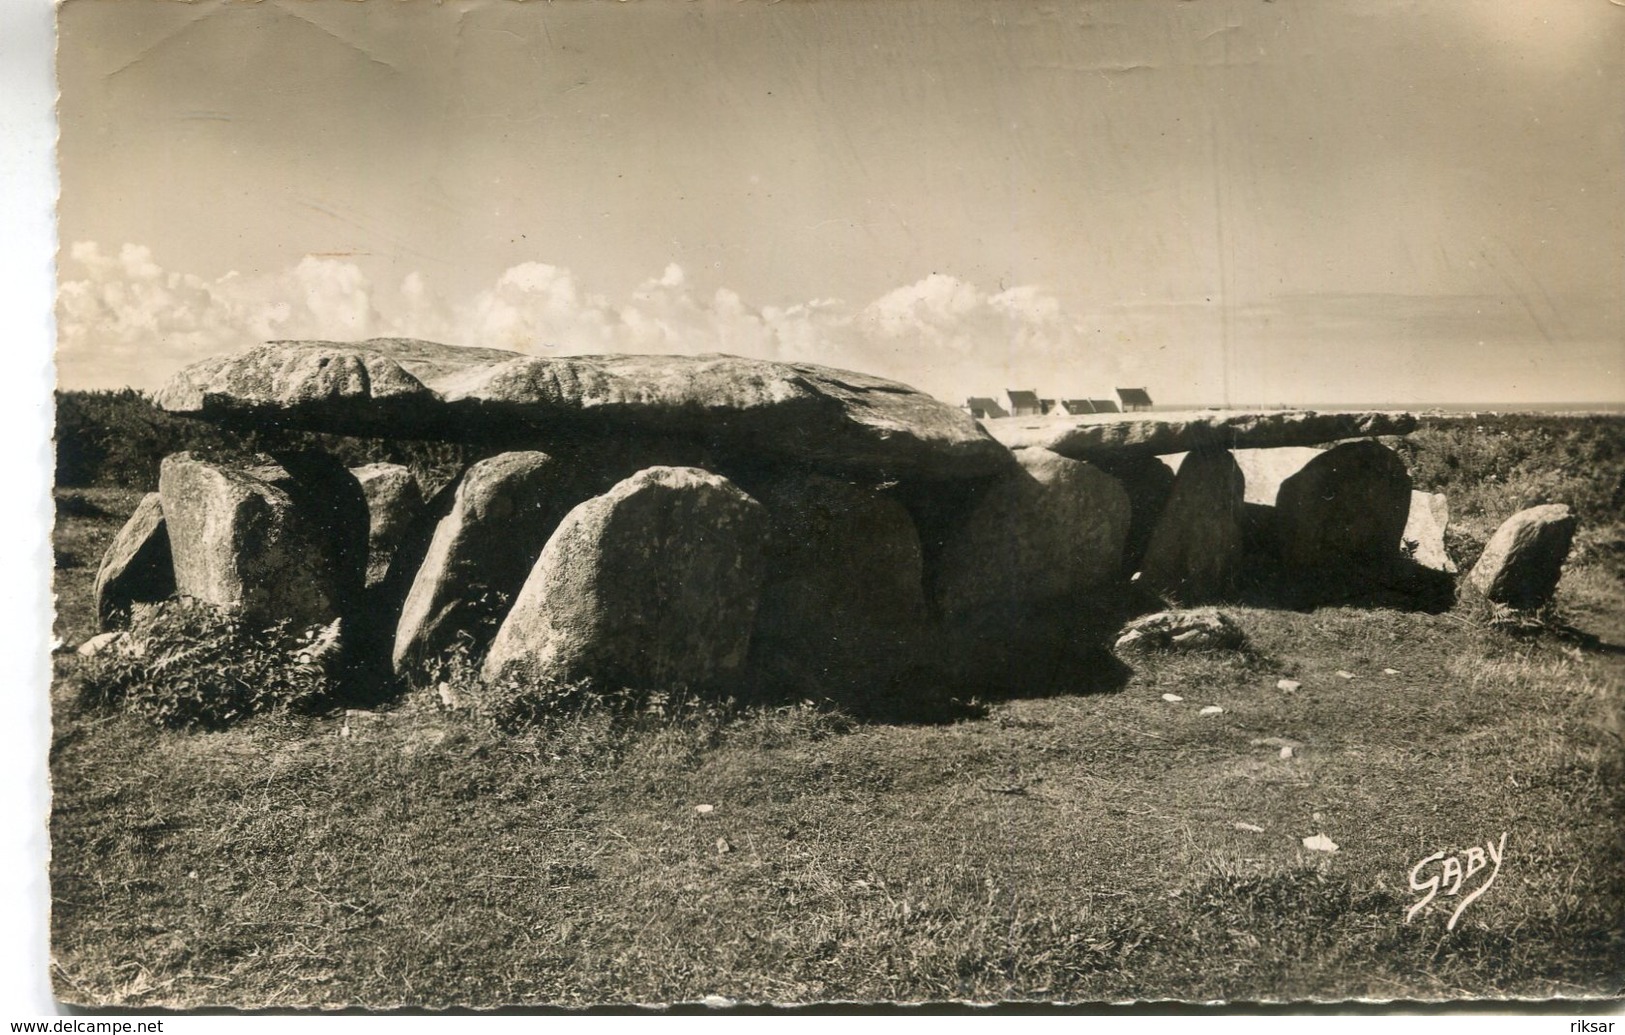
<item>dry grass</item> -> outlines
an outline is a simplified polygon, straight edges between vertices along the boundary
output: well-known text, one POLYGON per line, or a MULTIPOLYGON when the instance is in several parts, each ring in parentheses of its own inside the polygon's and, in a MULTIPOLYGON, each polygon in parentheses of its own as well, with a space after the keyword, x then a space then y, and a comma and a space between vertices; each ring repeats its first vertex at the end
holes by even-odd
MULTIPOLYGON (((219 734, 162 733, 123 714, 79 710, 62 680, 54 693, 52 920, 56 994, 82 1004, 283 1006, 658 1003, 720 995, 746 1001, 1253 999, 1604 996, 1625 992, 1625 852, 1621 852, 1621 655, 1588 616, 1618 615, 1619 557, 1601 552, 1569 569, 1561 611, 1605 641, 1508 636, 1468 606, 1438 615, 1328 607, 1307 613, 1231 608, 1253 644, 1247 652, 1139 658, 1120 693, 991 701, 983 717, 940 726, 863 723, 814 706, 591 711, 521 734, 499 732, 418 696, 376 715, 270 716, 219 734), (1406 925, 1409 868, 1433 851, 1481 843, 1507 832, 1506 860, 1496 883, 1449 932, 1437 905, 1406 925), (1321 833, 1341 846, 1333 855, 1305 850, 1301 839, 1321 833)), ((70 642, 88 627, 84 580, 117 518, 69 517, 59 523, 58 548, 93 560, 63 570, 59 627, 70 642)))

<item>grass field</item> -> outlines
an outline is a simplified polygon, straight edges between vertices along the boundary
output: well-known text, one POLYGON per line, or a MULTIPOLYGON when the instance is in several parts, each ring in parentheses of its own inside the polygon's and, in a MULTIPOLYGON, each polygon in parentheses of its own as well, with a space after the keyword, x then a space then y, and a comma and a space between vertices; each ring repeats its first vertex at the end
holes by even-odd
MULTIPOLYGON (((1459 495, 1458 562, 1531 493, 1572 497, 1582 512, 1582 536, 1544 631, 1514 635, 1469 602, 1441 615, 1329 607, 1307 612, 1227 608, 1252 638, 1249 650, 1127 659, 1133 670, 1120 692, 988 701, 979 717, 937 726, 866 723, 811 705, 741 708, 670 703, 629 716, 594 710, 522 734, 498 732, 417 696, 375 713, 264 717, 223 733, 177 734, 74 703, 71 652, 58 653, 53 700, 52 933, 56 995, 78 1004, 287 1006, 671 1003, 717 996, 753 1002, 976 1000, 1090 1001, 1621 996, 1625 991, 1625 771, 1620 698, 1625 619, 1625 530, 1605 506, 1625 467, 1622 424, 1570 427, 1589 458, 1552 473, 1561 451, 1527 450, 1492 483, 1483 476, 1523 440, 1490 451, 1464 429, 1422 430, 1407 445, 1419 486, 1459 495), (1506 845, 1494 883, 1446 929, 1461 896, 1440 896, 1410 919, 1412 867, 1430 856, 1499 840, 1506 845), (1338 845, 1334 853, 1304 847, 1317 834, 1338 845)), ((92 633, 89 590, 97 558, 139 493, 85 488, 58 511, 58 637, 71 646, 92 633)))

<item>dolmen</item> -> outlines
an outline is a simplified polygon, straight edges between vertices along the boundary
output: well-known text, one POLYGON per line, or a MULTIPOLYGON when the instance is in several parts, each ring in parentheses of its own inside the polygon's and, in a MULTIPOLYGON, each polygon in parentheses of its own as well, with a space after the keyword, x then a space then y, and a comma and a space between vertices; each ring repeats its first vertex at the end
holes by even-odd
MULTIPOLYGON (((135 604, 179 595, 238 610, 257 621, 307 627, 340 622, 377 671, 422 686, 457 668, 490 686, 554 686, 830 699, 883 711, 901 701, 968 696, 996 684, 1065 687, 1086 680, 1124 617, 1101 605, 1145 596, 1182 604, 1231 598, 1260 554, 1314 582, 1336 572, 1401 564, 1454 572, 1442 540, 1448 513, 1442 498, 1414 491, 1400 456, 1375 438, 1407 432, 1415 419, 1395 414, 1116 415, 1107 422, 981 422, 906 385, 850 371, 721 355, 544 357, 402 339, 270 342, 185 367, 156 396, 163 410, 258 433, 271 452, 251 462, 183 452, 164 459, 160 481, 110 547, 96 582, 101 627, 116 629, 135 604), (463 443, 473 462, 432 495, 398 464, 346 469, 330 456, 275 436, 296 431, 463 443)), ((1550 548, 1510 546, 1545 558, 1550 548)))

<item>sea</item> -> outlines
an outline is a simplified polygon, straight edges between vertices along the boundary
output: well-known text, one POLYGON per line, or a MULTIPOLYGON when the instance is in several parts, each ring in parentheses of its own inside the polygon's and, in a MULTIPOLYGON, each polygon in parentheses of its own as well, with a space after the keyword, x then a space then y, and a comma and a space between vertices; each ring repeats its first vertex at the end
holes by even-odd
POLYGON ((1152 407, 1152 412, 1169 412, 1214 409, 1237 411, 1263 412, 1273 410, 1310 410, 1322 412, 1355 411, 1395 411, 1417 413, 1473 413, 1496 414, 1521 413, 1552 415, 1625 415, 1625 401, 1615 402, 1507 402, 1429 403, 1359 402, 1284 404, 1231 404, 1220 406, 1197 404, 1159 405, 1152 407))

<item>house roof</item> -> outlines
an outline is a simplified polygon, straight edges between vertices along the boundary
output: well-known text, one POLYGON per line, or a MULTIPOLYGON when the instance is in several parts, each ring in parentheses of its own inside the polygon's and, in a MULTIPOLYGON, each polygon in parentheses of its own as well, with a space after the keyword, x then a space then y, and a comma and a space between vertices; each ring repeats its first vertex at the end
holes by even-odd
POLYGON ((1006 393, 1013 407, 1031 407, 1036 408, 1040 406, 1040 401, 1036 391, 1026 390, 1016 390, 1006 389, 1006 393))
POLYGON ((1120 412, 1118 404, 1114 401, 1109 399, 1088 400, 1095 413, 1115 413, 1120 412))
POLYGON ((989 416, 1007 416, 1006 410, 990 397, 972 397, 967 400, 966 406, 974 411, 978 411, 989 416))
POLYGON ((1117 388, 1116 393, 1124 406, 1149 406, 1154 405, 1146 389, 1142 388, 1117 388))
POLYGON ((1092 413, 1095 409, 1090 400, 1086 399, 1067 399, 1062 403, 1068 412, 1075 415, 1092 413))

